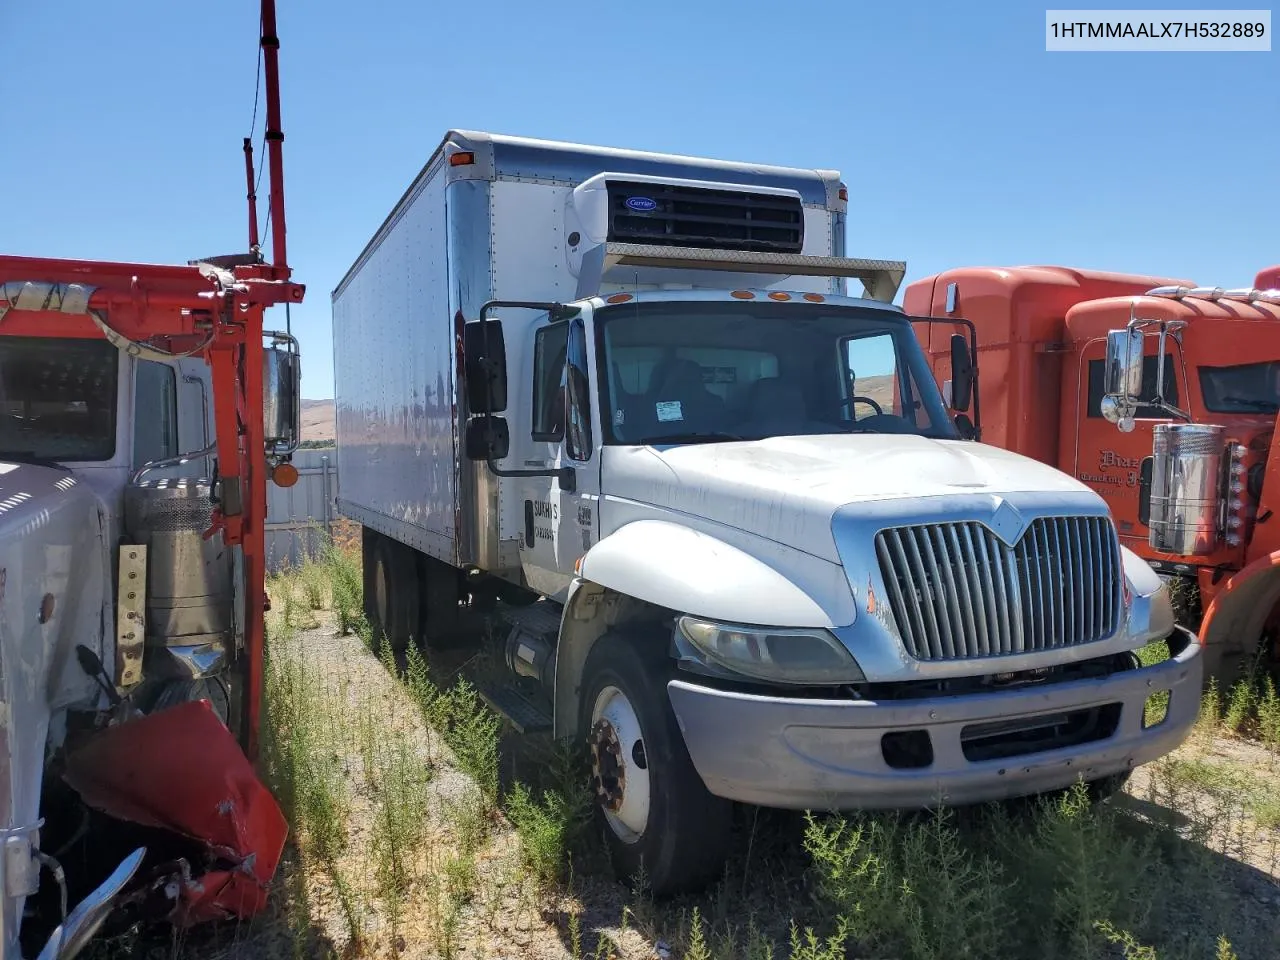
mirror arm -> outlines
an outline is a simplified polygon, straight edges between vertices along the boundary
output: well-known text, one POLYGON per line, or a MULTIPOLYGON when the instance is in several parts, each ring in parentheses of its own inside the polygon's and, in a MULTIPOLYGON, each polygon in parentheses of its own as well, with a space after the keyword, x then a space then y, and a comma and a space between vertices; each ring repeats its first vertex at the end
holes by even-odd
POLYGON ((495 476, 550 476, 558 480, 565 493, 573 493, 577 488, 577 470, 572 467, 559 467, 554 470, 503 470, 492 457, 485 461, 495 476))
MULTIPOLYGON (((482 321, 489 319, 488 315, 489 311, 500 307, 530 309, 548 312, 553 320, 560 320, 577 313, 576 309, 568 309, 560 302, 504 300, 495 299, 486 302, 481 306, 478 319, 482 321)), ((486 335, 486 349, 489 342, 486 335)))
POLYGON ((1155 398, 1144 406, 1153 407, 1175 418, 1188 423, 1192 422, 1192 416, 1175 405, 1168 402, 1165 398, 1165 358, 1167 354, 1167 341, 1171 338, 1181 345, 1181 330, 1186 322, 1177 320, 1172 321, 1164 320, 1155 321, 1143 320, 1132 315, 1131 307, 1131 317, 1125 329, 1140 331, 1153 322, 1158 324, 1158 350, 1157 354, 1155 398))
POLYGON ((1161 398, 1157 398, 1154 402, 1145 405, 1157 408, 1175 418, 1180 419, 1188 423, 1192 422, 1192 418, 1190 414, 1173 405, 1166 402, 1161 398))

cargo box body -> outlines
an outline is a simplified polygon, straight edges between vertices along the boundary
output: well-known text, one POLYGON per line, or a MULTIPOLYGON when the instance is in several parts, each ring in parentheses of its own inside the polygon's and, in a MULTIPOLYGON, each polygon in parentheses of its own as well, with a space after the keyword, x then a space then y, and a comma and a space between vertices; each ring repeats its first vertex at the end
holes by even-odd
MULTIPOLYGON (((475 319, 487 300, 568 301, 613 290, 737 283, 734 273, 695 273, 675 263, 668 269, 609 267, 593 254, 591 214, 608 225, 608 241, 708 248, 718 241, 763 257, 776 254, 834 257, 844 256, 846 190, 835 172, 781 168, 451 131, 332 294, 339 507, 345 517, 457 567, 473 565, 501 576, 519 577, 520 503, 503 501, 497 478, 462 454, 462 428, 467 415, 459 358, 463 319, 475 319), (619 184, 675 200, 665 205, 689 215, 654 218, 618 194, 619 184), (733 185, 752 190, 750 197, 732 192, 733 185)), ((825 293, 845 293, 844 278, 777 276, 777 286, 825 293)), ((507 343, 509 368, 525 366, 524 345, 515 339, 507 343)), ((531 399, 518 394, 509 401, 516 407, 531 399)))

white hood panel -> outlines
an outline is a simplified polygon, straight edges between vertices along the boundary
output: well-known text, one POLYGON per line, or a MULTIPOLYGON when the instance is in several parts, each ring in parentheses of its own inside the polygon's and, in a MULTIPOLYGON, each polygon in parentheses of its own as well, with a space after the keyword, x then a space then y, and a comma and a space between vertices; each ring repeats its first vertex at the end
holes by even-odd
POLYGON ((651 447, 605 447, 602 484, 607 496, 638 501, 722 523, 836 562, 841 562, 831 531, 832 516, 837 508, 852 503, 987 493, 1008 495, 1034 493, 1096 498, 1096 494, 1070 476, 1031 459, 998 448, 966 441, 942 441, 903 435, 860 434, 770 438, 762 441, 689 444, 662 449, 651 447))

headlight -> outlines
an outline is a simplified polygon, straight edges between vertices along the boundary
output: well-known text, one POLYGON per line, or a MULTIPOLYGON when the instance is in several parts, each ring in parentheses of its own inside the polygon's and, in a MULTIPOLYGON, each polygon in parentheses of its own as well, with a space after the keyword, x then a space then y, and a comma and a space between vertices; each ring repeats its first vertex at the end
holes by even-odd
POLYGON ((796 630, 733 626, 686 616, 677 621, 680 631, 698 651, 718 666, 734 672, 770 682, 800 684, 840 684, 864 681, 865 677, 851 654, 835 637, 825 630, 796 630))

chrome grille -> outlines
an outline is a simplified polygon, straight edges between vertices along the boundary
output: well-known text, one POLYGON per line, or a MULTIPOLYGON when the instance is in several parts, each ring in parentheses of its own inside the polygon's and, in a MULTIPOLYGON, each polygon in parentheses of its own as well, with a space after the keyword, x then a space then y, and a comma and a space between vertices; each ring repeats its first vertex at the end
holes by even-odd
POLYGON ((876 535, 876 551, 898 628, 909 655, 921 660, 951 660, 1017 654, 1094 642, 1114 634, 1120 612, 1120 558, 1114 528, 1106 517, 1048 517, 1035 520, 1014 548, 1005 545, 988 528, 977 522, 930 524, 883 530, 876 535))

